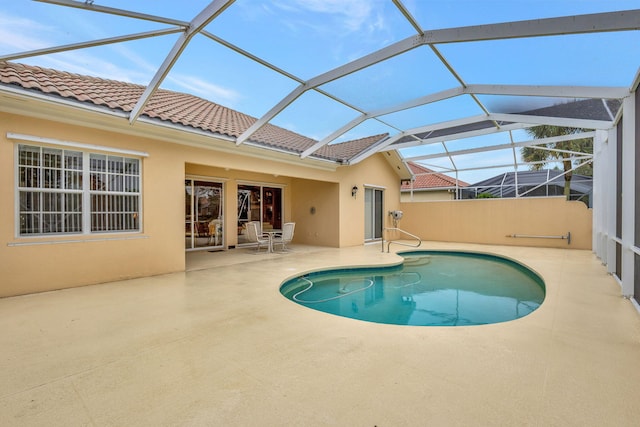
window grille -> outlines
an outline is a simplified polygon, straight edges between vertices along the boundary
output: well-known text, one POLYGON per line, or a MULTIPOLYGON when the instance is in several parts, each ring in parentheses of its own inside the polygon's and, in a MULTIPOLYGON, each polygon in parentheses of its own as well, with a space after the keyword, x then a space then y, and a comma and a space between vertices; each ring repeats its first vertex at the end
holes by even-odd
POLYGON ((69 234, 140 231, 140 159, 125 157, 19 144, 18 152, 19 235, 69 234))

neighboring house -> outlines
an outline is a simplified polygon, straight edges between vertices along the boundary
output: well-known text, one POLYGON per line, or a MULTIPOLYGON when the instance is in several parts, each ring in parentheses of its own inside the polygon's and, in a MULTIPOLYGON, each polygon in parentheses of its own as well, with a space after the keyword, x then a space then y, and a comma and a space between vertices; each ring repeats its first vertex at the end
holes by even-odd
MULTIPOLYGON (((544 170, 530 171, 507 172, 471 185, 463 191, 463 198, 494 197, 506 198, 511 197, 538 197, 563 196, 565 181, 563 172, 558 170, 544 170)), ((570 199, 583 201, 590 207, 593 186, 592 177, 577 174, 573 174, 571 179, 570 188, 571 192, 570 199)))
POLYGON ((225 250, 246 244, 245 222, 259 220, 264 228, 280 228, 284 222, 296 222, 294 243, 338 247, 358 245, 381 237, 381 227, 389 223, 387 212, 398 208, 400 200, 399 180, 412 177, 395 151, 373 154, 360 161, 352 160, 385 139, 388 135, 378 135, 324 147, 302 159, 300 154, 318 142, 268 123, 248 141, 237 145, 236 140, 256 119, 195 96, 160 89, 156 91, 137 120, 129 122, 129 114, 144 90, 144 86, 0 61, 0 205, 4 207, 0 222, 0 270, 2 274, 0 297, 185 270, 185 250, 225 250))
POLYGON ((436 172, 417 163, 413 162, 407 162, 408 166, 414 176, 413 180, 404 180, 401 184, 401 202, 414 202, 452 200, 460 198, 456 196, 460 193, 461 188, 468 186, 468 183, 450 177, 441 173, 436 172))

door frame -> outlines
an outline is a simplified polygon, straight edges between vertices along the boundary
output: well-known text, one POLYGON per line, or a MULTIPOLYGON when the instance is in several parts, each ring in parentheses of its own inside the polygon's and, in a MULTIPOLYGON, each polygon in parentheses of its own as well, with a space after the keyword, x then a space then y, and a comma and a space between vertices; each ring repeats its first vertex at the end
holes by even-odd
MULTIPOLYGON (((278 211, 274 210, 272 214, 277 215, 279 210, 279 220, 282 225, 284 222, 285 190, 286 185, 275 183, 238 180, 237 182, 236 195, 236 199, 243 186, 250 187, 258 187, 260 192, 260 204, 258 210, 258 217, 257 221, 260 221, 261 227, 264 225, 265 212, 265 190, 279 190, 280 193, 278 211)), ((240 219, 236 213, 236 222, 238 226, 238 237, 237 246, 240 247, 253 245, 252 243, 242 242, 240 236, 240 226, 241 228, 240 219)), ((247 220, 252 220, 252 218, 247 218, 247 220)))
POLYGON ((383 187, 364 184, 365 197, 364 208, 364 239, 365 243, 370 242, 380 241, 383 237, 384 222, 385 188, 383 187), (368 195, 372 195, 372 203, 368 206, 367 199, 368 195), (376 194, 380 196, 378 201, 376 194))
MULTIPOLYGON (((185 198, 184 205, 186 210, 187 203, 190 203, 190 213, 186 215, 190 215, 192 219, 188 219, 185 215, 185 223, 190 223, 189 237, 185 234, 185 252, 218 249, 224 249, 226 233, 224 217, 225 215, 225 202, 226 180, 213 177, 190 175, 186 175, 184 179, 186 188, 186 181, 191 181, 192 192, 190 201, 187 200, 186 191, 185 189, 185 198), (195 230, 195 224, 193 220, 195 207, 193 190, 195 181, 199 181, 219 185, 220 189, 220 218, 219 218, 221 230, 220 229, 221 236, 220 243, 217 245, 194 246, 195 230), (187 239, 190 239, 190 245, 187 245, 187 239)), ((185 227, 185 233, 187 231, 185 227)))

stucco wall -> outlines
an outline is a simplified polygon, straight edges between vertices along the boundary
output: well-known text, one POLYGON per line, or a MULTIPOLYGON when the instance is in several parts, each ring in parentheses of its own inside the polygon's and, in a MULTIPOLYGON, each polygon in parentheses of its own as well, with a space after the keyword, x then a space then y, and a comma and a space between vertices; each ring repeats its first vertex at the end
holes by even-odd
POLYGON ((167 144, 142 138, 72 126, 41 120, 35 121, 21 117, 0 114, 0 194, 3 213, 0 219, 0 296, 16 295, 170 272, 184 270, 184 163, 175 160, 175 152, 168 149, 167 144), (58 140, 135 150, 150 153, 142 162, 143 178, 142 212, 143 216, 143 231, 134 233, 111 233, 87 235, 70 235, 17 237, 15 230, 15 183, 14 149, 16 141, 6 139, 6 132, 13 132, 54 138, 58 140))
POLYGON ((0 296, 16 295, 185 270, 184 225, 185 215, 184 178, 188 175, 217 178, 225 183, 225 246, 236 245, 237 186, 240 181, 279 185, 284 189, 284 220, 297 222, 294 243, 339 247, 364 244, 364 191, 367 186, 384 190, 384 227, 393 226, 388 211, 400 208, 406 212, 399 226, 428 240, 567 247, 565 240, 507 239, 506 234, 572 234, 572 248, 591 248, 591 213, 581 202, 566 202, 562 199, 496 199, 442 202, 400 203, 399 175, 381 153, 352 166, 334 168, 271 158, 262 150, 239 147, 224 141, 232 149, 206 147, 211 138, 195 137, 169 130, 161 131, 142 123, 143 132, 133 132, 125 120, 93 124, 93 128, 77 125, 78 121, 92 120, 97 117, 74 115, 64 122, 0 113, 0 296), (143 232, 82 235, 20 237, 16 235, 15 182, 16 178, 14 152, 16 141, 7 139, 7 131, 97 146, 132 150, 149 153, 142 161, 143 232), (359 190, 357 196, 352 198, 351 189, 355 185, 359 190))
POLYGON ((384 227, 391 227, 391 221, 388 211, 398 209, 400 205, 400 179, 394 170, 389 167, 388 163, 385 159, 386 153, 369 157, 365 161, 349 167, 341 167, 338 171, 340 179, 339 199, 340 203, 340 246, 356 246, 364 243, 364 229, 365 187, 379 188, 384 190, 383 209, 384 227), (351 190, 354 185, 359 189, 355 199, 351 194, 351 190))
POLYGON ((364 183, 387 188, 387 202, 396 207, 399 202, 399 178, 381 154, 352 167, 329 168, 323 165, 303 165, 298 161, 271 159, 266 151, 236 146, 225 140, 230 150, 202 148, 210 139, 186 135, 169 130, 161 132, 144 124, 139 125, 149 137, 139 136, 123 119, 106 119, 92 128, 66 122, 97 120, 95 114, 83 117, 84 111, 69 117, 62 117, 68 112, 60 112, 63 122, 0 113, 0 270, 0 297, 72 287, 185 270, 184 228, 185 218, 184 178, 188 175, 217 178, 224 182, 225 206, 225 247, 237 244, 236 230, 237 186, 240 181, 283 186, 284 220, 297 222, 294 242, 334 247, 363 244, 364 183), (142 161, 142 207, 143 232, 82 235, 20 237, 16 235, 15 182, 14 148, 18 141, 6 138, 7 132, 30 135, 95 146, 132 150, 149 153, 142 161), (356 199, 351 198, 350 189, 356 182, 362 190, 356 199), (192 138, 195 142, 185 141, 180 138, 192 138))
POLYGON ((575 249, 591 249, 592 239, 592 212, 583 202, 567 201, 562 197, 547 198, 493 199, 461 200, 445 202, 402 203, 401 208, 404 212, 404 216, 400 223, 399 227, 425 240, 542 247, 551 247, 575 249), (571 231, 571 245, 567 240, 534 238, 514 238, 505 236, 516 234, 553 236, 565 236, 571 231))
POLYGON ((296 179, 292 180, 291 202, 293 207, 292 216, 296 223, 296 228, 294 238, 294 243, 323 246, 338 247, 340 243, 339 238, 339 225, 338 192, 340 187, 338 183, 330 183, 312 180, 296 179))

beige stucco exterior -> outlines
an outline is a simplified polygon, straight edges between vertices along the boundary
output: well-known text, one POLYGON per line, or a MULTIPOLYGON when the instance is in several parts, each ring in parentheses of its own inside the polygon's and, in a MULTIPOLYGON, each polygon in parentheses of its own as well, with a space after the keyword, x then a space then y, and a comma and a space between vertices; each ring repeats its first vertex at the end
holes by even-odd
MULTIPOLYGON (((194 130, 142 119, 131 126, 125 116, 103 110, 79 108, 75 104, 3 95, 0 116, 0 272, 0 297, 18 295, 185 270, 185 177, 205 178, 223 183, 224 205, 224 251, 237 246, 237 190, 239 184, 256 183, 283 188, 283 220, 297 222, 294 243, 333 247, 355 246, 365 244, 365 188, 383 189, 383 227, 393 226, 388 211, 400 209, 405 212, 400 227, 427 240, 518 245, 591 248, 591 213, 582 203, 553 199, 486 200, 410 203, 400 203, 400 161, 388 153, 374 155, 354 165, 344 166, 243 145, 194 130), (43 145, 69 142, 80 145, 84 151, 131 150, 140 156, 142 164, 142 232, 18 237, 17 227, 15 146, 25 141, 24 135, 30 136, 25 143, 43 145), (522 239, 506 238, 507 234, 526 234, 563 235, 572 232, 572 244, 568 247, 565 240, 522 239), (356 196, 352 196, 353 186, 359 187, 356 196), (34 137, 47 140, 33 142, 34 137)), ((392 239, 402 237, 395 232, 384 236, 392 239)))
POLYGON ((24 294, 185 270, 185 196, 184 179, 189 176, 208 178, 224 183, 224 249, 237 245, 237 183, 259 183, 282 187, 284 204, 283 220, 297 222, 294 242, 314 245, 339 247, 364 244, 364 185, 370 185, 385 189, 385 211, 399 206, 399 176, 381 154, 369 158, 354 166, 341 166, 316 160, 302 161, 292 156, 252 147, 237 147, 231 142, 157 127, 144 122, 131 127, 126 120, 64 107, 42 108, 38 103, 25 114, 0 113, 0 205, 2 209, 0 220, 0 296, 24 294), (146 153, 142 160, 142 232, 28 237, 18 237, 16 229, 16 182, 15 147, 18 143, 55 146, 55 141, 71 142, 106 150, 114 148, 146 153), (15 134, 47 138, 46 144, 21 141, 15 134), (361 190, 355 198, 351 196, 351 189, 356 184, 361 190))
POLYGON ((460 200, 445 202, 401 203, 401 209, 405 212, 400 227, 426 240, 449 242, 459 242, 578 249, 591 249, 592 239, 592 212, 583 202, 567 201, 562 197, 546 198, 492 199, 460 200), (558 236, 567 236, 567 232, 571 232, 571 244, 565 239, 539 238, 522 238, 506 237, 513 235, 558 236))

